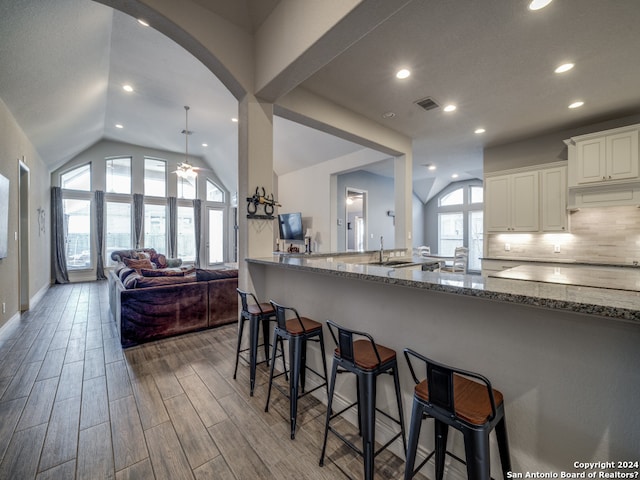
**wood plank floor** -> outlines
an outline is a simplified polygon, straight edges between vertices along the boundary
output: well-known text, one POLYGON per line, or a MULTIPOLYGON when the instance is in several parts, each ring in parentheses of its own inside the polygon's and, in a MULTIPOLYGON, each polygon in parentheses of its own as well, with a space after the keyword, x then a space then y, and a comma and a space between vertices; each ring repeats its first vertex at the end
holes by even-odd
MULTIPOLYGON (((265 413, 267 369, 259 365, 255 397, 249 397, 248 367, 241 362, 237 380, 232 380, 236 335, 236 325, 155 342, 123 351, 109 314, 107 282, 95 282, 51 287, 38 305, 0 333, 0 479, 242 479, 359 479, 363 476, 362 460, 334 436, 330 436, 324 468, 318 466, 326 408, 311 395, 300 400, 296 441, 289 440, 288 400, 274 389, 269 412, 265 413)), ((404 475, 404 461, 385 451, 376 458, 376 479, 399 479, 404 475)), ((345 420, 341 427, 356 439, 358 433, 345 420)))

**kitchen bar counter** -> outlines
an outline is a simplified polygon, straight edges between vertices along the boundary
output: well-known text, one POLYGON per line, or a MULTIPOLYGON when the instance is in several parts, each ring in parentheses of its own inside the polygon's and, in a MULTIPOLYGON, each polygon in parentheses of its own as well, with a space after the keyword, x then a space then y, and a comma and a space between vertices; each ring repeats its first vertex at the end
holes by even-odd
POLYGON ((381 283, 518 304, 579 313, 640 324, 640 270, 633 270, 616 272, 585 267, 569 268, 544 267, 540 266, 518 267, 505 272, 515 271, 510 277, 508 273, 495 274, 490 277, 421 271, 403 268, 393 268, 363 263, 347 263, 338 256, 277 256, 246 260, 250 263, 272 265, 288 269, 302 270, 340 277, 358 279, 381 283), (555 277, 558 281, 550 282, 555 277))
MULTIPOLYGON (((640 390, 640 300, 638 292, 534 281, 429 272, 418 269, 392 268, 370 264, 376 257, 347 258, 343 255, 305 255, 247 259, 247 269, 252 286, 259 298, 269 299, 296 307, 301 314, 322 322, 329 319, 354 330, 369 332, 379 342, 401 354, 403 348, 411 348, 441 362, 484 374, 504 394, 513 473, 538 472, 571 472, 575 461, 585 462, 637 460, 640 441, 640 417, 636 413, 640 390)), ((335 407, 337 412, 356 400, 356 390, 353 380, 341 379, 336 388, 335 407)), ((406 416, 410 412, 414 385, 405 361, 399 361, 399 374, 406 416)), ((379 379, 377 407, 395 412, 395 392, 390 379, 379 379)), ((376 438, 382 445, 394 435, 396 425, 379 415, 376 424, 376 438)), ((425 421, 421 445, 425 452, 433 448, 433 422, 425 421)), ((453 461, 447 468, 447 477, 453 480, 466 479, 464 468, 453 461)), ((500 478, 499 458, 494 439, 491 435, 492 478, 500 478)), ((464 456, 461 438, 454 432, 448 446, 455 455, 464 456)), ((311 345, 306 355, 310 365, 319 366, 322 359, 316 345, 311 345)), ((403 459, 402 443, 395 441, 391 448, 403 459)), ((357 425, 356 413, 345 412, 346 419, 357 425)), ((333 351, 334 345, 326 331, 327 352, 333 351)), ((433 465, 425 467, 424 474, 431 475, 433 465)), ((317 390, 319 398, 327 402, 322 390, 317 390)))

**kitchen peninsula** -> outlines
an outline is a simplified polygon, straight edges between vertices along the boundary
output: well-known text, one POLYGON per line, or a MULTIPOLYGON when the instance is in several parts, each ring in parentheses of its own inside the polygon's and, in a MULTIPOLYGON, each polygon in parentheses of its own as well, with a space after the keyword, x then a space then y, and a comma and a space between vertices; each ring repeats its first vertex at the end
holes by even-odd
MULTIPOLYGON (((482 373, 505 395, 506 413, 514 472, 551 472, 572 471, 574 461, 612 461, 638 458, 637 447, 640 443, 640 419, 636 413, 640 390, 640 292, 541 281, 429 272, 353 262, 352 258, 323 255, 319 256, 279 256, 247 260, 251 277, 258 296, 296 306, 301 314, 321 321, 331 319, 348 327, 369 332, 378 341, 401 352, 403 348, 409 347, 439 361, 482 373)), ((405 362, 399 362, 406 412, 410 412, 413 386, 405 362)), ((384 384, 378 395, 378 407, 385 408, 393 398, 391 384, 384 384)), ((344 403, 355 399, 355 388, 346 382, 337 388, 344 403)), ((452 434, 448 449, 463 455, 461 437, 452 434)), ((494 443, 492 447, 492 474, 499 477, 499 461, 494 443)), ((464 470, 454 462, 449 469, 451 475, 464 479, 464 470)), ((383 442, 392 429, 381 426, 375 434, 383 442)), ((432 448, 432 435, 424 434, 420 445, 426 449, 432 448)), ((319 352, 309 351, 310 362, 320 362, 319 352)), ((394 450, 402 457, 400 444, 394 450)))

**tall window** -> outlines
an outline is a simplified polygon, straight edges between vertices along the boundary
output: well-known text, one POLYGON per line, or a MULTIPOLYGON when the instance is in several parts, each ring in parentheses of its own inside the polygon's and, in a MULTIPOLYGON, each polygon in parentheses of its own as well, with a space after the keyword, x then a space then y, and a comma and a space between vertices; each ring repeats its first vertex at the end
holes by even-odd
POLYGON ((87 191, 91 191, 91 167, 89 163, 64 173, 60 177, 61 188, 63 189, 87 191))
POLYGON ((224 192, 216 185, 211 180, 207 179, 206 184, 206 200, 214 202, 224 202, 224 192))
POLYGON ((126 157, 124 158, 114 158, 106 160, 106 192, 112 193, 131 194, 131 157, 126 157))
POLYGON ((105 257, 107 261, 107 266, 111 266, 115 264, 111 259, 111 252, 118 250, 132 249, 132 230, 131 203, 107 202, 106 207, 105 252, 105 257))
POLYGON ((188 178, 178 177, 178 198, 185 199, 196 199, 196 189, 197 177, 190 177, 188 178))
POLYGON ((222 210, 212 208, 208 210, 209 228, 209 255, 208 262, 209 264, 220 263, 224 261, 224 216, 222 210))
POLYGON ((155 159, 145 158, 144 165, 144 195, 147 196, 166 197, 166 161, 155 159))
POLYGON ((456 183, 445 189, 438 199, 438 254, 446 256, 453 256, 456 247, 465 246, 469 247, 468 270, 477 271, 481 269, 480 260, 483 250, 483 185, 463 185, 456 183))
POLYGON ((195 261, 195 241, 194 218, 194 214, 193 207, 180 207, 179 205, 177 213, 177 248, 178 252, 177 256, 185 261, 195 261))
POLYGON ((144 244, 145 248, 153 248, 159 253, 167 253, 167 220, 166 205, 161 205, 149 204, 145 203, 144 208, 144 244))
POLYGON ((65 242, 65 246, 67 266, 69 270, 91 269, 91 200, 63 199, 65 242))

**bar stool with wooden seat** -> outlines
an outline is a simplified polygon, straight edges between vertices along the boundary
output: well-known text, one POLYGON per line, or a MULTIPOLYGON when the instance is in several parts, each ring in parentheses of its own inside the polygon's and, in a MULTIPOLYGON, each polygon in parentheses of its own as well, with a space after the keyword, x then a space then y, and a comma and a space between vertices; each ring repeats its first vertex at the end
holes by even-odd
POLYGON ((250 396, 253 396, 254 392, 256 376, 256 369, 258 364, 266 362, 268 366, 269 358, 269 321, 275 321, 275 311, 270 303, 259 303, 256 297, 253 293, 237 289, 237 291, 241 299, 242 308, 240 314, 238 336, 235 365, 233 379, 236 379, 238 365, 241 353, 249 351, 250 381, 250 396), (260 323, 262 323, 263 337, 263 343, 265 356, 265 360, 258 362, 257 357, 259 345, 259 329, 260 323), (250 331, 249 348, 241 349, 245 321, 249 321, 250 331), (249 296, 252 300, 252 303, 249 302, 249 296))
POLYGON ((324 462, 328 434, 330 430, 364 459, 364 479, 372 480, 374 473, 374 459, 380 452, 388 447, 398 438, 402 436, 403 448, 406 455, 406 440, 396 352, 389 348, 375 343, 373 337, 367 333, 348 329, 328 320, 329 330, 337 346, 334 352, 333 364, 330 382, 324 441, 320 461, 320 467, 324 462), (332 415, 332 405, 337 373, 353 372, 357 378, 357 401, 332 415), (358 406, 358 417, 363 446, 362 451, 329 424, 332 420, 354 406, 358 406), (393 375, 399 418, 394 418, 388 413, 376 408, 376 393, 377 377, 382 374, 393 375), (400 426, 400 431, 376 452, 375 449, 375 412, 379 412, 400 426))
POLYGON ((468 478, 474 480, 490 480, 490 470, 489 434, 495 428, 502 467, 503 477, 506 479, 511 467, 505 418, 503 395, 497 390, 493 389, 488 379, 482 375, 438 363, 410 349, 405 349, 404 354, 415 383, 412 417, 411 417, 408 449, 404 479, 410 480, 435 453, 435 466, 436 480, 443 480, 445 454, 466 464, 468 478), (435 421, 435 450, 414 470, 418 443, 422 421, 426 417, 432 417, 435 421), (461 431, 464 436, 466 462, 446 450, 446 445, 449 425, 461 431), (426 366, 426 379, 418 380, 409 356, 415 357, 426 366))
POLYGON ((275 346, 272 351, 268 393, 264 412, 268 412, 273 379, 286 374, 286 370, 274 376, 274 367, 278 342, 284 358, 283 340, 289 340, 289 392, 285 391, 276 386, 283 394, 289 398, 290 404, 291 439, 295 439, 298 399, 323 387, 327 387, 327 371, 322 324, 306 317, 301 317, 295 308, 281 305, 271 300, 272 306, 275 312, 277 323, 275 328, 273 341, 275 346), (324 375, 306 365, 307 341, 319 342, 324 375), (305 391, 306 373, 307 369, 324 381, 310 390, 305 391), (294 314, 294 318, 287 320, 286 315, 290 312, 294 314))

